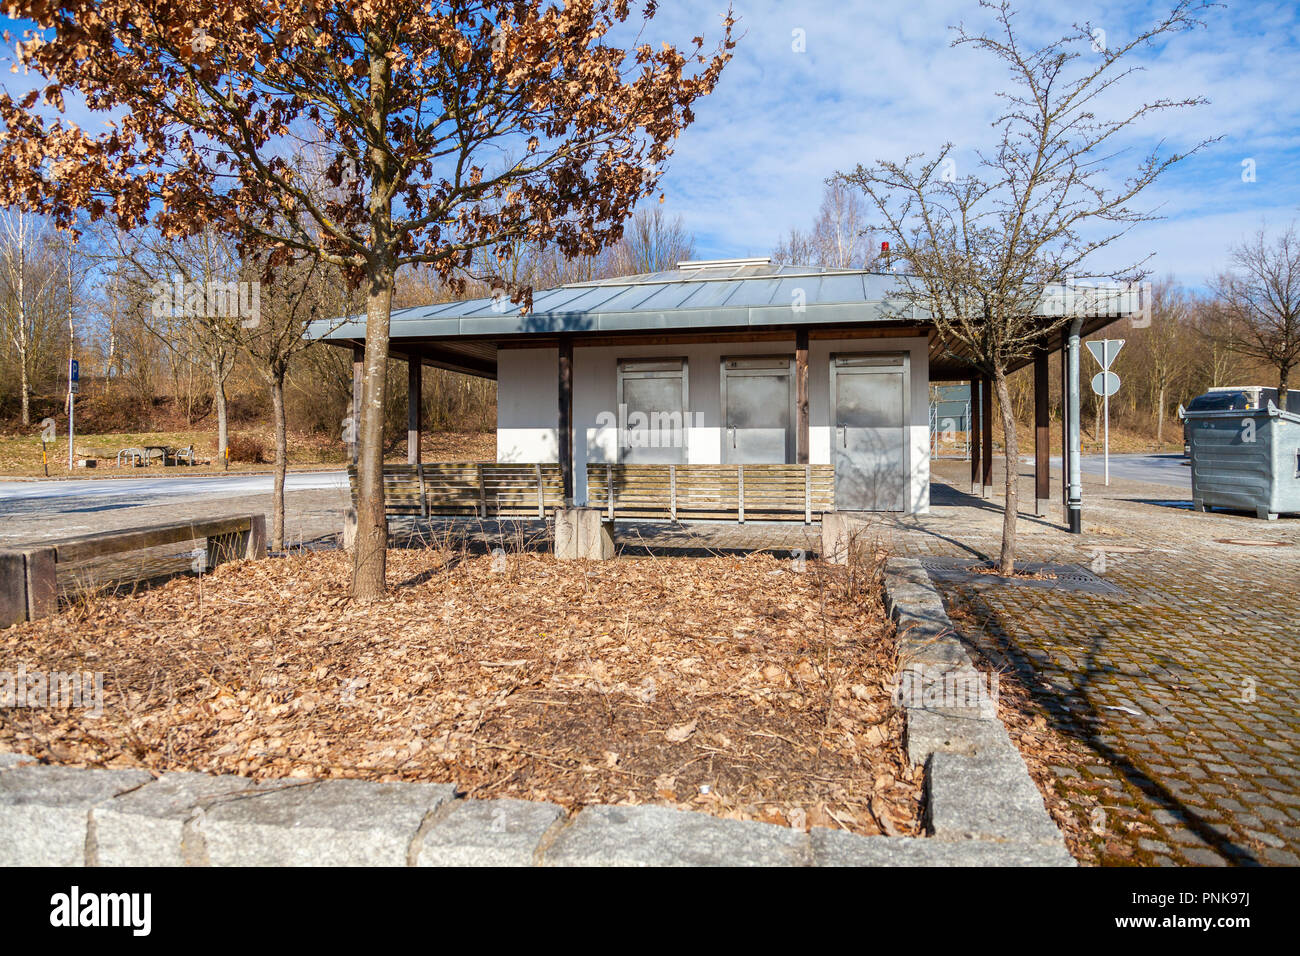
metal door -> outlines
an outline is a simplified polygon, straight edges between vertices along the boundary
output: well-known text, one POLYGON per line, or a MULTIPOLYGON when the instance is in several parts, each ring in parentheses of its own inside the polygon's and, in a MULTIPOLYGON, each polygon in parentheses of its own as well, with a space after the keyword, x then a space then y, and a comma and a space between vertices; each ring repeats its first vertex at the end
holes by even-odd
POLYGON ((684 464, 687 460, 687 364, 685 359, 620 360, 618 364, 618 392, 620 431, 620 462, 630 464, 684 464))
POLYGON ((830 378, 834 425, 832 436, 837 509, 851 511, 907 511, 908 459, 906 435, 909 410, 910 367, 908 354, 832 355, 830 378))
POLYGON ((792 358, 765 357, 761 358, 723 358, 721 389, 723 411, 722 462, 738 464, 783 464, 794 460, 794 379, 792 358))

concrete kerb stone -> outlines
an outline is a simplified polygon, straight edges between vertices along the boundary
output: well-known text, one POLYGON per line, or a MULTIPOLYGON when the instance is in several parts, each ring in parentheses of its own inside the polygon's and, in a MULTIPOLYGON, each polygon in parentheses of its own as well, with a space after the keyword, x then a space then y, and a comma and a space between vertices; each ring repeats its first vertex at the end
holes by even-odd
POLYGON ((95 834, 91 818, 91 809, 119 794, 145 785, 153 776, 143 770, 105 770, 33 765, 11 767, 0 774, 0 832, 6 836, 0 842, 0 866, 81 866, 94 854, 95 834))
POLYGON ((230 775, 215 776, 190 772, 171 772, 138 789, 93 808, 91 812, 96 835, 95 858, 88 863, 104 866, 161 866, 206 865, 210 862, 200 824, 205 814, 218 803, 257 792, 260 785, 251 779, 230 775))
POLYGON ((440 814, 420 836, 419 845, 412 853, 416 866, 531 866, 549 834, 566 818, 565 810, 558 805, 513 799, 457 800, 444 805, 448 812, 440 814))
POLYGON ((26 764, 39 763, 36 759, 23 754, 5 752, 0 754, 0 772, 19 766, 26 764))
POLYGON ((554 521, 554 554, 557 560, 611 560, 614 556, 613 523, 605 519, 603 511, 595 508, 564 508, 555 510, 554 521))
POLYGON ((926 823, 931 836, 941 841, 992 841, 1054 848, 1064 854, 1063 838, 1049 814, 1023 760, 996 713, 996 700, 978 700, 975 706, 950 706, 943 692, 950 681, 982 680, 946 613, 940 596, 917 559, 891 559, 885 575, 886 606, 899 632, 900 683, 913 667, 919 676, 898 698, 905 711, 906 744, 912 764, 926 764, 926 823))
POLYGON ((869 526, 867 515, 861 512, 832 511, 822 514, 821 533, 821 550, 820 555, 823 561, 831 564, 846 565, 855 559, 864 556, 869 544, 865 534, 869 526))
POLYGON ((931 816, 937 838, 864 837, 846 832, 815 829, 808 833, 766 823, 720 819, 704 813, 651 806, 588 806, 569 818, 559 805, 514 800, 469 800, 457 798, 451 785, 354 781, 255 780, 195 773, 168 773, 155 780, 145 771, 108 771, 35 765, 0 770, 0 829, 13 837, 0 845, 0 865, 421 865, 425 866, 528 865, 782 865, 1054 865, 1072 862, 1054 832, 1006 825, 1033 803, 1027 773, 1016 781, 1005 761, 937 753, 932 782, 941 797, 931 816), (978 778, 1004 792, 997 804, 960 802, 970 789, 951 783, 950 777, 978 778), (972 769, 961 760, 984 760, 972 769))
POLYGON ((211 865, 344 865, 406 865, 423 825, 444 801, 453 800, 455 788, 450 784, 382 783, 356 780, 298 781, 277 780, 237 799, 217 803, 195 821, 211 865))
POLYGON ((541 854, 541 865, 556 866, 805 866, 813 863, 808 833, 777 825, 717 818, 704 813, 651 806, 634 807, 599 805, 583 808, 541 854))
POLYGON ((947 841, 930 838, 860 836, 841 830, 814 828, 810 833, 814 866, 830 867, 1007 866, 1071 866, 1075 863, 1063 844, 1051 845, 982 841, 947 841))
POLYGON ((1019 754, 1012 752, 990 753, 973 756, 938 752, 932 755, 928 766, 926 818, 931 835, 938 840, 984 840, 1035 844, 1047 846, 1064 845, 1061 833, 1047 812, 1040 794, 1019 754))

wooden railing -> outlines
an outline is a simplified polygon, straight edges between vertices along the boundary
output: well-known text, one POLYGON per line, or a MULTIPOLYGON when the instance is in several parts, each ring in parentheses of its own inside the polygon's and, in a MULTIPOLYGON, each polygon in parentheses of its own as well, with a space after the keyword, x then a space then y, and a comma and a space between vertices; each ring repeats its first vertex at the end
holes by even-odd
MULTIPOLYGON (((590 463, 587 467, 589 506, 605 510, 610 517, 679 520, 801 520, 809 524, 834 507, 834 468, 829 465, 615 465, 590 463)), ((557 463, 425 463, 417 465, 384 465, 385 510, 388 515, 508 517, 542 518, 564 505, 562 475, 557 463)), ((356 469, 348 468, 353 506, 356 502, 356 469)))
MULTIPOLYGON (((266 556, 265 515, 253 514, 205 520, 187 521, 37 542, 29 546, 0 551, 0 626, 41 618, 58 610, 59 574, 68 575, 70 569, 82 568, 146 550, 201 540, 206 541, 203 565, 205 569, 229 560, 258 559, 266 556)), ((108 575, 115 581, 138 579, 138 573, 124 577, 108 575)), ((125 570, 134 566, 124 559, 119 566, 125 570)), ((180 562, 187 568, 191 562, 180 562)))
POLYGON ((807 524, 819 519, 823 512, 834 510, 834 469, 832 465, 619 465, 591 463, 587 465, 588 505, 605 510, 609 518, 644 518, 678 520, 804 520, 807 524))
MULTIPOLYGON (((385 511, 391 515, 419 515, 529 517, 544 518, 547 512, 563 506, 563 478, 558 463, 424 463, 416 465, 384 465, 385 511)), ((349 484, 354 508, 357 494, 355 467, 348 467, 349 484)))

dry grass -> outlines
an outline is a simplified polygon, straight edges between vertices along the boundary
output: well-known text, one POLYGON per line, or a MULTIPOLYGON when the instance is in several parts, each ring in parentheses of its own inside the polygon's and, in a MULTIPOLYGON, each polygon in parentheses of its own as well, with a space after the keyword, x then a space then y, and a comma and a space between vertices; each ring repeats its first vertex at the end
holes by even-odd
POLYGON ((512 796, 578 806, 591 803, 654 803, 797 826, 843 827, 864 834, 918 832, 921 775, 908 765, 901 744, 902 718, 890 700, 896 643, 869 574, 849 583, 845 571, 810 562, 806 568, 768 556, 624 559, 598 564, 556 562, 548 555, 517 552, 479 556, 443 547, 391 552, 391 597, 364 607, 347 599, 348 557, 335 551, 224 567, 202 579, 182 578, 132 598, 98 598, 53 618, 0 632, 0 668, 103 671, 106 712, 96 720, 77 710, 0 710, 0 745, 60 763, 237 773, 261 777, 347 777, 456 782, 474 796, 512 796))
MULTIPOLYGON (((237 473, 269 473, 274 451, 273 433, 270 428, 252 429, 237 428, 231 431, 232 460, 227 470, 217 458, 216 429, 141 433, 78 434, 74 446, 79 455, 98 457, 98 466, 92 470, 76 469, 72 477, 150 477, 237 473), (200 464, 195 467, 164 468, 158 464, 145 468, 116 467, 116 455, 122 448, 155 445, 181 448, 193 445, 200 464), (263 462, 241 461, 240 445, 247 447, 258 446, 262 451, 263 462)), ((495 432, 441 432, 424 434, 422 445, 422 461, 494 461, 496 457, 495 432)), ((335 437, 313 433, 290 433, 288 440, 288 465, 295 469, 340 468, 346 463, 346 449, 335 437)), ((39 431, 35 426, 28 433, 0 435, 0 476, 36 477, 45 475, 39 431)), ((68 477, 66 422, 61 422, 57 440, 47 446, 49 477, 68 477)), ((386 457, 393 462, 406 463, 404 440, 395 444, 386 457)))

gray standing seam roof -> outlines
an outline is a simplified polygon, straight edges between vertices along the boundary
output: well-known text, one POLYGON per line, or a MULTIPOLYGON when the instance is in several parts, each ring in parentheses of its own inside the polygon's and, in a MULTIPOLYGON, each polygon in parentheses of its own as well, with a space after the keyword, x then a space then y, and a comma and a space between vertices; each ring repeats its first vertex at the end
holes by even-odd
MULTIPOLYGON (((519 335, 619 331, 736 328, 823 323, 864 324, 903 319, 924 321, 926 316, 889 297, 902 277, 851 269, 818 269, 794 265, 773 265, 752 261, 688 264, 669 271, 580 282, 535 293, 531 312, 521 315, 513 302, 488 297, 396 310, 391 316, 391 337, 394 341, 469 336, 506 337, 519 335)), ((1140 306, 1136 291, 1100 292, 1086 307, 1114 317, 1138 312, 1140 306)), ((325 340, 359 340, 365 337, 365 316, 353 316, 331 331, 337 319, 314 324, 325 340)), ((1044 293, 1043 310, 1065 301, 1065 287, 1056 287, 1044 293)))
MULTIPOLYGON (((748 265, 680 268, 664 272, 575 283, 534 293, 532 311, 522 316, 515 305, 488 297, 397 310, 392 313, 391 339, 473 336, 504 336, 552 333, 762 326, 827 322, 869 323, 899 318, 898 305, 886 299, 897 277, 854 270, 826 270, 797 266, 748 265)), ((365 316, 354 316, 321 337, 330 340, 353 340, 365 337, 365 316)), ((323 331, 335 321, 317 323, 323 331)))

